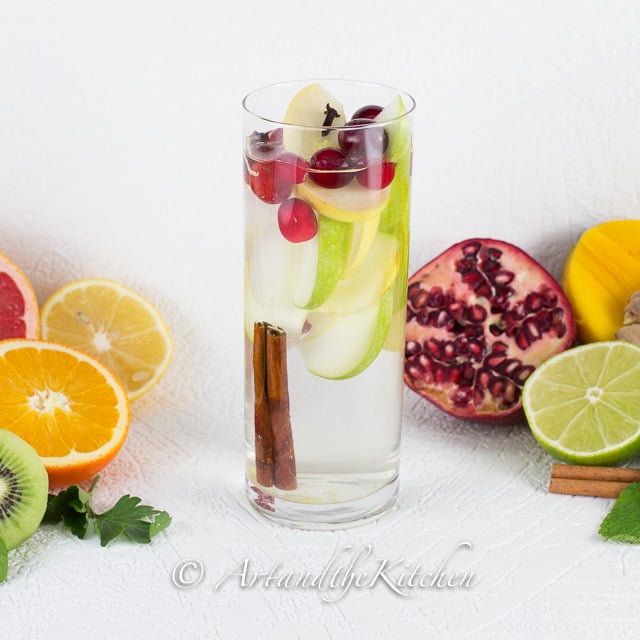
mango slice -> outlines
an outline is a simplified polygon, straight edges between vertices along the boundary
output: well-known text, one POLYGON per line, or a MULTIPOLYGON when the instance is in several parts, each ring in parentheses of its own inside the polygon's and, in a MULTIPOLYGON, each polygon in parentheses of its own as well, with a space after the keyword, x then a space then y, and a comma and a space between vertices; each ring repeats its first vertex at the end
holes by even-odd
POLYGON ((614 340, 616 332, 623 323, 624 309, 632 294, 640 288, 640 220, 627 219, 604 222, 585 231, 577 242, 566 261, 561 282, 574 311, 579 342, 589 342, 614 340))

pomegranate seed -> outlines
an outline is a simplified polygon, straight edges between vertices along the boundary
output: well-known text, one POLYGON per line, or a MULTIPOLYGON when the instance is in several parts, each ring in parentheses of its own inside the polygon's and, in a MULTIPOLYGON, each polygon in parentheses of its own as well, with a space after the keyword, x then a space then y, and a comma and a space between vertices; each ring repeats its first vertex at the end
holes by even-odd
POLYGON ((475 304, 477 305, 472 305, 469 309, 468 317, 471 322, 478 323, 484 322, 487 316, 486 310, 483 306, 475 304))
POLYGON ((278 222, 279 228, 284 238, 293 243, 297 243, 307 241, 315 237, 318 230, 318 222, 315 213, 308 203, 298 198, 290 198, 282 203, 278 210, 278 222))
POLYGON ((534 313, 538 311, 542 308, 544 304, 544 300, 541 294, 534 292, 527 294, 525 301, 525 306, 527 313, 534 313))
POLYGON ((407 358, 415 355, 421 352, 421 346, 418 342, 414 341, 407 341, 405 347, 405 355, 407 358))
POLYGON ((493 283, 498 284, 504 285, 508 284, 513 281, 514 277, 515 277, 513 273, 505 270, 497 270, 491 274, 491 279, 493 283))
POLYGON ((415 309, 419 309, 427 306, 429 294, 423 289, 419 289, 416 293, 411 296, 410 301, 412 305, 415 309))
POLYGON ((465 244, 462 247, 462 251, 464 255, 471 255, 475 256, 481 248, 481 243, 477 241, 473 241, 465 244))

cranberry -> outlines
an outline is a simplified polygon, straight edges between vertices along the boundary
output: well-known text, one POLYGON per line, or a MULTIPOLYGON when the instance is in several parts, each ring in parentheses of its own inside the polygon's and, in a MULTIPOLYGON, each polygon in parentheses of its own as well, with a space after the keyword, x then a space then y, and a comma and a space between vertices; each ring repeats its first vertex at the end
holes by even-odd
POLYGON ((388 137, 386 132, 382 126, 371 126, 375 121, 370 119, 362 118, 351 120, 345 124, 347 128, 341 129, 338 135, 338 140, 340 147, 345 153, 351 157, 356 158, 364 155, 368 157, 377 157, 382 155, 386 149, 388 144, 388 137))
POLYGON ((293 197, 288 199, 281 203, 278 209, 278 222, 279 228, 284 238, 290 242, 295 243, 311 240, 316 234, 318 230, 318 222, 315 213, 309 204, 301 199, 293 197))
POLYGON ((376 105, 365 105, 356 110, 353 115, 352 119, 364 118, 372 120, 376 118, 382 111, 383 107, 376 105))
POLYGON ((256 161, 251 166, 249 178, 249 184, 254 194, 263 201, 269 204, 277 204, 288 198, 291 192, 291 184, 278 179, 275 174, 275 162, 271 160, 267 161, 256 161))
POLYGON ((309 168, 309 163, 303 158, 291 152, 283 152, 275 159, 275 178, 290 184, 298 184, 304 181, 309 168))
POLYGON ((326 188, 339 188, 349 183, 353 178, 353 171, 351 171, 349 162, 345 153, 339 149, 335 148, 324 148, 315 152, 311 158, 309 164, 310 170, 309 177, 317 184, 326 188))
POLYGON ((380 190, 386 188, 391 184, 395 175, 395 164, 391 162, 381 162, 377 161, 356 174, 356 179, 361 185, 373 190, 380 190))

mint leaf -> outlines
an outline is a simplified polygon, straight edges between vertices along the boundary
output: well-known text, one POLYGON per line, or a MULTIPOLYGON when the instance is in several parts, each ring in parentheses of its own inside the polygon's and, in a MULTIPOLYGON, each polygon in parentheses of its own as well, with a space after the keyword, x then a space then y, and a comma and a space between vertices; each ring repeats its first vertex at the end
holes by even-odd
POLYGON ((100 536, 101 546, 105 546, 118 536, 123 535, 135 542, 142 543, 149 543, 152 537, 167 527, 171 523, 171 518, 167 512, 156 510, 149 506, 140 504, 140 498, 125 495, 121 497, 112 508, 101 514, 95 514, 95 520, 94 524, 96 531, 100 536))
POLYGON ((91 493, 85 491, 76 485, 73 485, 62 491, 56 495, 49 494, 45 514, 43 518, 43 523, 56 523, 62 521, 65 526, 71 530, 73 534, 82 539, 85 537, 90 517, 92 515, 91 506, 91 493))
POLYGON ((609 514, 603 520, 599 529, 599 533, 605 538, 621 542, 636 543, 640 543, 640 482, 633 482, 620 493, 609 514))
POLYGON ((7 576, 8 572, 8 551, 4 540, 0 537, 0 583, 4 582, 7 576))

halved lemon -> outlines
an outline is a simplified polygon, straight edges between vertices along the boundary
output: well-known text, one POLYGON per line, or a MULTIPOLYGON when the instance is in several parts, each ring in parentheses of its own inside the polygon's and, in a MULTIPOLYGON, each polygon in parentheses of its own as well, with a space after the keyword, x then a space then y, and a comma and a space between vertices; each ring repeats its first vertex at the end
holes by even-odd
POLYGON ((168 367, 173 350, 171 335, 158 310, 149 302, 137 293, 121 284, 107 279, 86 279, 69 283, 54 293, 41 308, 41 334, 44 339, 67 345, 92 356, 107 366, 116 376, 124 387, 130 401, 146 393, 162 376, 168 367))
POLYGON ((42 458, 52 487, 59 487, 83 481, 93 476, 110 462, 123 445, 128 431, 130 415, 126 392, 115 377, 105 366, 88 355, 63 345, 39 340, 15 339, 0 341, 0 424, 29 443, 42 458))
POLYGON ((604 465, 617 463, 640 451, 640 347, 621 341, 591 343, 570 349, 552 357, 540 365, 525 382, 522 395, 523 406, 531 431, 542 447, 555 457, 574 463, 590 465, 604 465))

